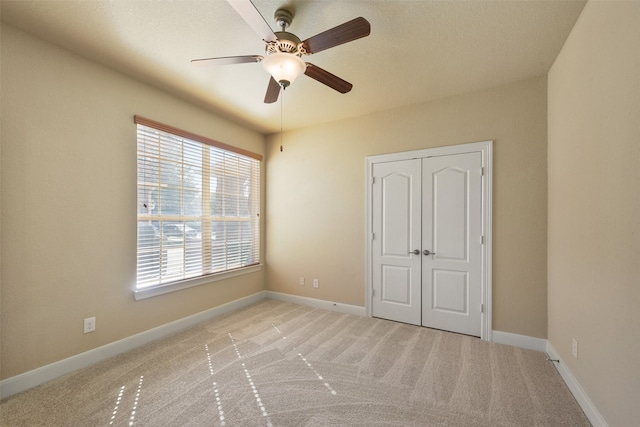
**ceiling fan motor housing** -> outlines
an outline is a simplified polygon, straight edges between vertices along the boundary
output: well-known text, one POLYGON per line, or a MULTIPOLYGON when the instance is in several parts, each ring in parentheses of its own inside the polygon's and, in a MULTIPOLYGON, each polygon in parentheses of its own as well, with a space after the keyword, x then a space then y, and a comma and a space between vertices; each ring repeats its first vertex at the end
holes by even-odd
POLYGON ((294 54, 300 56, 305 53, 300 39, 295 35, 285 31, 280 32, 276 32, 275 34, 278 40, 274 42, 268 42, 265 48, 267 55, 278 52, 294 54))
POLYGON ((286 31, 286 28, 291 25, 294 16, 292 12, 286 9, 279 8, 275 11, 274 16, 277 25, 282 28, 282 31, 276 32, 274 33, 277 39, 277 41, 267 43, 265 50, 267 55, 278 52, 283 53, 288 53, 293 54, 299 57, 306 53, 306 52, 302 46, 301 41, 296 35, 286 31))

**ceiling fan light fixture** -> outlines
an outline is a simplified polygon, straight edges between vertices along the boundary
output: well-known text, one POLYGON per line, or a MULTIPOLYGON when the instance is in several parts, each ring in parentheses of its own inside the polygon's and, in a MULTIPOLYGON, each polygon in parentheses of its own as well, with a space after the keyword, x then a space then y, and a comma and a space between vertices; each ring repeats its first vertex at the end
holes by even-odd
POLYGON ((292 83, 297 77, 305 72, 306 68, 306 63, 301 58, 294 54, 279 52, 275 52, 268 55, 262 60, 262 64, 266 71, 279 83, 285 87, 292 83))

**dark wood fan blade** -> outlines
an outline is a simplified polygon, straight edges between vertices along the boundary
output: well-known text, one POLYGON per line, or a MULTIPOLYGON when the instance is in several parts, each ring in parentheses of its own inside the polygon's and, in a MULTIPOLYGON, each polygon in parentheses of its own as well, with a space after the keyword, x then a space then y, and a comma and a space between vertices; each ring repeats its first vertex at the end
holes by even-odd
POLYGON ((213 58, 209 58, 197 59, 191 60, 191 64, 196 66, 203 67, 235 64, 248 63, 253 63, 258 62, 263 58, 259 55, 247 55, 245 56, 217 57, 213 58))
POLYGON ((316 53, 329 48, 355 40, 370 35, 370 24, 365 18, 359 17, 333 28, 311 37, 303 42, 304 47, 308 53, 316 53))
POLYGON ((264 102, 267 103, 274 103, 278 99, 281 87, 280 86, 278 82, 272 77, 271 76, 268 86, 267 91, 265 95, 264 102))
POLYGON ((273 41, 277 41, 277 38, 272 29, 250 0, 227 0, 229 3, 261 39, 268 42, 273 41))
POLYGON ((352 89, 353 85, 346 81, 319 67, 307 62, 307 66, 304 74, 322 83, 343 94, 348 92, 352 89))

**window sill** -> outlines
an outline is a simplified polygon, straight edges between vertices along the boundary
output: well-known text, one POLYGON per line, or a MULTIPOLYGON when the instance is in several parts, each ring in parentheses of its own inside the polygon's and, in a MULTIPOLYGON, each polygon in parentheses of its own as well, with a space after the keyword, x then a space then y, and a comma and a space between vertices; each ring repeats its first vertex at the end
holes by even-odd
POLYGON ((252 266, 241 268, 234 270, 202 276, 177 282, 170 283, 141 289, 134 289, 134 296, 135 300, 141 300, 169 293, 177 291, 234 277, 261 271, 262 267, 262 264, 258 264, 252 266))

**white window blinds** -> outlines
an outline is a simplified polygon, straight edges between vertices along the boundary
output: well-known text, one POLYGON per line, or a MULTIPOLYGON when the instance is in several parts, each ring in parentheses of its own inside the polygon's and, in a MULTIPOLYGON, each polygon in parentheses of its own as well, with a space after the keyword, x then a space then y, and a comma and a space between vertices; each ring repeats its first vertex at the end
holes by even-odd
POLYGON ((138 222, 137 245, 137 289, 142 289, 259 264, 260 250, 259 210, 260 204, 260 156, 137 116, 137 214, 138 222))

